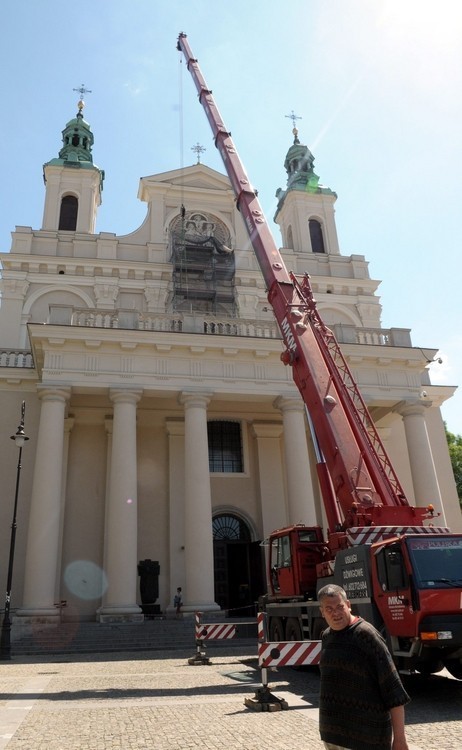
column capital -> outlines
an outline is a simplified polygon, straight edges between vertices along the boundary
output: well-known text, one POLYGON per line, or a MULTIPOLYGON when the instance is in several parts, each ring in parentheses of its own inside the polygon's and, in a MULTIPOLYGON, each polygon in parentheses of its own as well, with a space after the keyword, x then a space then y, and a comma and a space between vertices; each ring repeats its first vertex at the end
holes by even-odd
POLYGON ((10 299, 23 300, 31 284, 26 279, 26 272, 18 272, 3 279, 3 286, 2 290, 5 300, 10 299))
POLYGON ((56 401, 65 402, 69 400, 71 395, 71 388, 67 387, 59 386, 55 386, 37 385, 37 395, 41 401, 56 401))
POLYGON ((136 405, 141 398, 143 393, 143 390, 129 389, 109 389, 109 397, 113 403, 127 403, 131 404, 136 405))
POLYGON ((96 280, 94 286, 94 292, 98 309, 104 308, 113 310, 119 291, 119 283, 117 279, 113 278, 104 278, 104 280, 100 279, 96 280))
POLYGON ((166 431, 169 436, 185 436, 185 425, 184 420, 166 419, 165 424, 166 431))
POLYGON ((274 399, 273 406, 282 412, 292 411, 296 412, 305 413, 305 405, 303 401, 300 397, 288 396, 282 396, 282 395, 274 399))
POLYGON ((420 400, 415 399, 415 400, 410 399, 408 400, 404 400, 400 402, 394 407, 393 411, 397 412, 403 417, 418 415, 424 417, 425 415, 425 410, 432 406, 432 402, 423 402, 420 400))
POLYGON ((252 431, 255 437, 260 438, 279 438, 283 433, 283 425, 279 423, 263 422, 252 422, 252 431))
POLYGON ((184 391, 179 394, 178 399, 179 403, 184 405, 185 409, 193 406, 199 407, 206 408, 210 402, 213 396, 213 392, 192 392, 184 391))

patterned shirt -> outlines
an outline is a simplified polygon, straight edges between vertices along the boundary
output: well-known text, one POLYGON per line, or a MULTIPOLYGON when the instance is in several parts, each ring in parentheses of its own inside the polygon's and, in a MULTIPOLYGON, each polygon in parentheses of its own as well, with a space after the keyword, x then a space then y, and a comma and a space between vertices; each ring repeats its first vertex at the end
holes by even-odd
POLYGON ((384 640, 372 625, 359 618, 340 632, 327 628, 322 635, 322 650, 320 662, 321 679, 320 702, 320 732, 322 740, 352 750, 390 750, 392 741, 391 708, 407 704, 410 699, 403 686, 384 640))

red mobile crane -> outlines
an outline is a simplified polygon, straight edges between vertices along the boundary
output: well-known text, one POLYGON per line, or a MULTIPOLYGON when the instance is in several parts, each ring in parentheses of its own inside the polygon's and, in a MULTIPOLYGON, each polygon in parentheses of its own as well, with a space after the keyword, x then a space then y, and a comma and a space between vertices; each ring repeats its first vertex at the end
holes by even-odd
POLYGON ((259 604, 268 612, 270 640, 318 639, 323 624, 316 601, 316 589, 332 581, 345 587, 355 611, 380 629, 388 639, 390 649, 399 668, 431 673, 445 666, 456 677, 462 680, 462 578, 462 537, 432 524, 435 515, 433 506, 413 507, 409 504, 336 339, 318 314, 308 274, 298 278, 287 270, 267 224, 256 193, 249 180, 196 60, 192 55, 185 33, 179 34, 177 48, 184 55, 234 191, 238 208, 242 215, 268 291, 268 298, 282 334, 285 347, 281 360, 292 369, 295 382, 304 401, 317 452, 318 474, 328 525, 326 541, 320 527, 294 526, 272 532, 268 541, 268 592, 259 604))

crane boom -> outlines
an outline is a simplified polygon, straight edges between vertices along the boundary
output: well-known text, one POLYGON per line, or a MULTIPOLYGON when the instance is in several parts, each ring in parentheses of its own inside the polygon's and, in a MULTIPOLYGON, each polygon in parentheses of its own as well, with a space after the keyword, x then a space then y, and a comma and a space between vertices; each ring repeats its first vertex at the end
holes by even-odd
POLYGON ((318 444, 330 478, 332 493, 323 492, 330 531, 368 525, 421 525, 432 513, 431 509, 410 507, 362 397, 333 334, 322 321, 317 309, 308 275, 297 277, 287 269, 269 228, 255 190, 252 186, 231 137, 225 126, 212 94, 190 49, 186 34, 180 33, 176 47, 184 56, 214 136, 215 144, 219 151, 233 188, 238 208, 242 215, 267 288, 268 298, 281 331, 285 347, 281 360, 292 367, 293 377, 311 418, 318 444))

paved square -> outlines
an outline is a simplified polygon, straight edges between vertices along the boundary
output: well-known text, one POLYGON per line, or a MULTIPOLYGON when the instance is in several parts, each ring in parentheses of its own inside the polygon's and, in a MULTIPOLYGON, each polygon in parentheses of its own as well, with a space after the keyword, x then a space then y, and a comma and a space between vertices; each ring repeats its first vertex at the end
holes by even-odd
MULTIPOLYGON (((189 748, 212 750, 322 750, 323 746, 319 738, 317 702, 319 678, 316 670, 285 669, 270 673, 271 691, 288 702, 289 710, 273 712, 255 712, 244 707, 244 699, 253 697, 261 678, 255 655, 238 646, 208 652, 212 663, 206 666, 192 666, 187 663, 192 652, 180 651, 113 654, 13 658, 11 662, 0 663, 0 750, 181 750, 189 748)), ((462 734, 461 684, 448 679, 439 683, 454 699, 454 705, 444 697, 447 712, 435 733, 437 714, 430 724, 426 703, 430 698, 425 688, 409 708, 408 737, 412 750, 452 750, 459 747, 462 734)))

